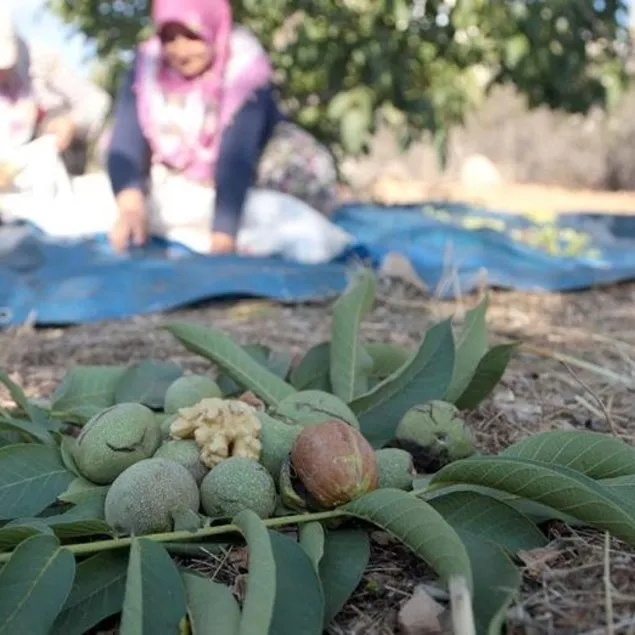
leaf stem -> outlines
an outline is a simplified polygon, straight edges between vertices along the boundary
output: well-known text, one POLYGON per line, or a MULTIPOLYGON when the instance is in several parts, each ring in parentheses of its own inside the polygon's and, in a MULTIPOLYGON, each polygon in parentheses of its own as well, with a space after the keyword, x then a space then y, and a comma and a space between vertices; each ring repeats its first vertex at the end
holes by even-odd
MULTIPOLYGON (((193 540, 235 532, 240 534, 240 530, 235 524, 228 524, 203 528, 196 531, 185 531, 150 534, 142 537, 158 542, 180 542, 193 540)), ((264 520, 265 527, 274 527, 340 518, 351 515, 341 509, 331 511, 272 518, 264 520)), ((128 537, 103 540, 87 543, 68 545, 63 547, 76 555, 86 555, 106 551, 125 548, 131 545, 133 537, 128 537)), ((12 557, 12 552, 0 553, 0 564, 6 563, 12 557)))

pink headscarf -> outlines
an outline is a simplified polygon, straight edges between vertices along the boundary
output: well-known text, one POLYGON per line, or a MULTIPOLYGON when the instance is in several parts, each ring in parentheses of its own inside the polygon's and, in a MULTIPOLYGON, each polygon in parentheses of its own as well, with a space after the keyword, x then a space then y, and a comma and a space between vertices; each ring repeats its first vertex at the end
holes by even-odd
MULTIPOLYGON (((268 59, 258 40, 246 30, 234 28, 229 0, 153 0, 152 17, 156 32, 169 23, 179 23, 200 36, 213 50, 212 67, 200 77, 189 79, 172 69, 162 57, 160 39, 156 36, 141 45, 137 62, 136 77, 140 123, 152 149, 153 161, 164 163, 196 180, 208 180, 213 174, 223 131, 232 121, 235 115, 256 90, 270 81, 272 70, 268 59), (166 105, 157 93, 196 97, 202 106, 211 104, 213 108, 196 130, 189 128, 179 144, 165 136, 165 128, 161 127, 161 117, 165 127, 166 105)), ((180 117, 179 124, 186 126, 186 118, 180 117)))

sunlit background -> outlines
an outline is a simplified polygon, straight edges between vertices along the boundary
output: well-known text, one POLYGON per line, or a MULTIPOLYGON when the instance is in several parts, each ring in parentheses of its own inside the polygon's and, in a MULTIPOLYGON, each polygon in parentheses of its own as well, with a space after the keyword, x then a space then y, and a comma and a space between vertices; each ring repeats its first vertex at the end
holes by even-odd
POLYGON ((45 9, 46 0, 2 0, 4 5, 8 6, 14 17, 20 33, 30 40, 37 39, 56 48, 58 52, 62 54, 65 60, 77 67, 85 74, 90 71, 91 53, 91 48, 87 45, 84 37, 73 33, 72 29, 45 9))

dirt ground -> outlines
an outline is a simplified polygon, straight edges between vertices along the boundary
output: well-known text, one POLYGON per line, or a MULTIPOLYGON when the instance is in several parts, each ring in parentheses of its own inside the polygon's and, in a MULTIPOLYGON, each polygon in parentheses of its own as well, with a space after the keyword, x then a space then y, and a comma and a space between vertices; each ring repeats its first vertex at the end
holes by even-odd
MULTIPOLYGON (((491 453, 526 435, 553 428, 586 428, 617 435, 635 443, 635 318, 635 282, 573 294, 535 294, 493 291, 488 319, 492 342, 519 338, 524 343, 494 394, 471 418, 479 447, 491 453)), ((214 303, 161 315, 58 329, 19 328, 0 334, 0 365, 32 396, 48 396, 67 369, 76 364, 126 363, 152 356, 175 361, 192 370, 206 370, 208 363, 192 355, 158 327, 170 320, 186 320, 221 327, 241 342, 263 342, 277 348, 301 352, 329 337, 330 303, 283 306, 263 302, 214 303)), ((607 547, 600 533, 553 527, 548 550, 527 558, 523 590, 509 613, 508 633, 516 634, 598 635, 635 633, 635 551, 614 540, 607 547)), ((386 635, 397 633, 397 612, 417 584, 434 581, 424 566, 401 549, 378 538, 370 567, 359 589, 330 631, 333 635, 386 635)), ((480 299, 476 295, 446 302, 426 298, 400 286, 383 286, 379 301, 363 327, 366 339, 414 345, 427 325, 450 314, 460 316, 480 299)), ((502 207, 520 199, 521 189, 489 204, 502 207)), ((557 207, 546 190, 539 204, 547 209, 557 207)), ((581 207, 584 197, 574 192, 567 207, 581 207)), ((616 209, 610 194, 604 209, 616 209)), ((630 194, 630 208, 635 214, 635 194, 630 194)), ((586 209, 602 209, 593 202, 586 209)))

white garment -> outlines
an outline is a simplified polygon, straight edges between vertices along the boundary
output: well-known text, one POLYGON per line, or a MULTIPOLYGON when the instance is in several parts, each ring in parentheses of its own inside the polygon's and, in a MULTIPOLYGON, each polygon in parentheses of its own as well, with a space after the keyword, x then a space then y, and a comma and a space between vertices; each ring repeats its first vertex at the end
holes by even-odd
MULTIPOLYGON (((60 160, 52 138, 42 137, 23 147, 14 157, 23 169, 17 178, 13 190, 8 193, 0 193, 0 213, 5 220, 28 220, 40 228, 45 234, 60 238, 81 238, 109 232, 117 217, 116 203, 107 175, 101 172, 70 178, 60 160)), ((351 237, 303 201, 276 191, 253 188, 248 194, 237 239, 238 251, 256 256, 281 256, 287 259, 305 263, 329 262, 351 244, 351 237)), ((180 243, 198 253, 208 253, 212 211, 215 193, 213 189, 190 181, 161 167, 154 167, 151 173, 151 194, 148 201, 150 233, 180 243)))

